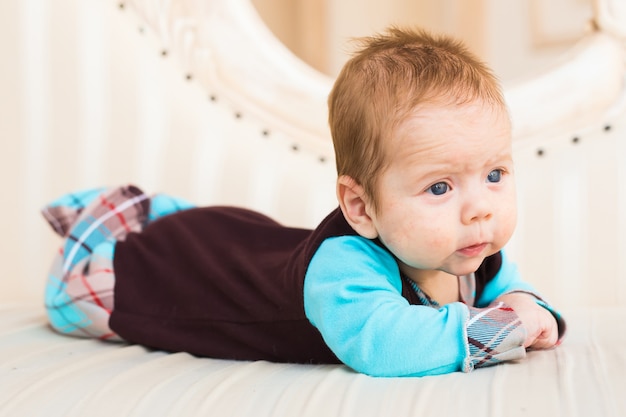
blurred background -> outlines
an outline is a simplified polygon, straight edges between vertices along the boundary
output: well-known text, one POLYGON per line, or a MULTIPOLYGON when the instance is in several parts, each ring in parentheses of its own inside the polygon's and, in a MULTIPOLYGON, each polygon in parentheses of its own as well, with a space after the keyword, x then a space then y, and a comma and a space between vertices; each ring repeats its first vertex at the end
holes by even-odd
MULTIPOLYGON (((115 0, 0 0, 0 185, 2 193, 0 256, 4 269, 0 281, 0 299, 39 299, 47 268, 58 243, 38 212, 41 206, 70 190, 132 182, 151 192, 162 191, 185 197, 199 204, 228 204, 252 206, 290 224, 314 226, 335 203, 332 154, 326 120, 326 96, 333 80, 351 52, 350 39, 381 31, 389 25, 416 26, 456 36, 491 66, 506 87, 548 69, 590 32, 594 6, 591 0, 115 0), (310 200, 293 197, 305 188, 310 200)), ((582 101, 560 92, 561 103, 574 105, 582 101)), ((596 72, 586 69, 585 76, 603 78, 596 72)), ((528 106, 539 107, 531 93, 528 106)), ((612 95, 622 90, 608 83, 612 95)), ((621 77, 621 67, 614 71, 621 77)))
POLYGON ((326 0, 251 0, 258 12, 275 35, 293 52, 313 67, 331 76, 335 76, 345 61, 350 48, 349 39, 353 37, 366 36, 383 29, 390 24, 403 25, 415 25, 438 32, 445 32, 463 40, 474 52, 487 61, 504 82, 513 81, 533 74, 543 69, 580 39, 588 29, 593 12, 591 0, 347 0, 336 1, 326 0))

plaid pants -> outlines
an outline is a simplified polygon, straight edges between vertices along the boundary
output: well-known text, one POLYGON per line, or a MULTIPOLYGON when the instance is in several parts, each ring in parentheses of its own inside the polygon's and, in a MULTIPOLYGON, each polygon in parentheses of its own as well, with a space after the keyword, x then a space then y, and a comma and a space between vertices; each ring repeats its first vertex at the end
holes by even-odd
POLYGON ((114 289, 115 279, 113 260, 116 242, 124 239, 130 232, 140 232, 148 223, 168 214, 193 207, 187 201, 162 194, 150 197, 134 185, 120 187, 92 189, 64 195, 43 208, 42 213, 55 232, 65 239, 54 260, 45 287, 45 304, 51 326, 58 332, 69 335, 115 341, 123 340, 111 330, 108 324, 109 317, 114 306, 114 289))

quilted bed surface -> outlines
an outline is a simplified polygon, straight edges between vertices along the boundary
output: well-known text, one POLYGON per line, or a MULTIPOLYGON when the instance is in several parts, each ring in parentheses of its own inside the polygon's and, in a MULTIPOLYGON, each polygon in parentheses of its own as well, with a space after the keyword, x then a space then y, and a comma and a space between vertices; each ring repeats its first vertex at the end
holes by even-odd
POLYGON ((239 362, 196 358, 184 353, 171 354, 136 346, 70 338, 53 333, 47 326, 43 308, 31 305, 3 305, 0 309, 0 416, 243 416, 446 416, 461 415, 484 416, 626 416, 626 334, 623 330, 626 319, 626 307, 565 311, 569 326, 568 335, 561 347, 551 351, 529 352, 526 360, 476 371, 470 374, 458 373, 434 377, 377 379, 355 373, 343 366, 312 366, 255 362, 239 362))

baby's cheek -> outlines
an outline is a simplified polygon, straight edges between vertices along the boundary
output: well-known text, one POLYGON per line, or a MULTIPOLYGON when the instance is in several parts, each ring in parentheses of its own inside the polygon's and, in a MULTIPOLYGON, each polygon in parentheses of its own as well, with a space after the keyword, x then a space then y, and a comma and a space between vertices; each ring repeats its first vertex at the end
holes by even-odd
POLYGON ((416 267, 423 266, 430 266, 434 261, 438 261, 443 257, 447 256, 451 250, 455 251, 456 235, 450 229, 443 226, 441 221, 423 221, 415 220, 408 223, 402 228, 397 228, 395 233, 387 237, 388 241, 385 242, 395 255, 410 265, 416 267))
POLYGON ((434 231, 430 234, 428 239, 425 239, 425 246, 434 250, 438 249, 449 244, 450 239, 446 237, 446 235, 442 233, 439 229, 438 231, 434 231))
POLYGON ((512 209, 512 213, 510 212, 501 217, 496 230, 497 242, 500 246, 504 246, 510 239, 515 231, 517 220, 516 216, 515 209, 512 209))
POLYGON ((425 256, 439 259, 443 256, 447 256, 449 253, 453 252, 458 248, 454 247, 455 240, 451 238, 449 234, 444 233, 440 230, 431 232, 422 242, 421 247, 422 256, 425 256))
POLYGON ((451 221, 437 221, 440 219, 432 219, 434 221, 422 223, 421 232, 422 238, 426 245, 437 248, 446 246, 457 237, 458 230, 452 227, 454 223, 451 221))
POLYGON ((423 268, 431 263, 433 258, 439 258, 438 254, 445 241, 439 236, 426 233, 422 230, 418 231, 413 230, 412 232, 407 230, 407 233, 398 234, 389 239, 385 244, 392 252, 397 257, 405 263, 416 268, 423 268))
POLYGON ((510 198, 508 207, 506 209, 505 215, 509 222, 514 226, 517 222, 517 215, 518 215, 516 198, 514 196, 510 198))
POLYGON ((502 200, 506 202, 503 206, 500 211, 500 215, 501 221, 507 224, 509 228, 514 229, 517 222, 517 201, 514 186, 509 190, 507 198, 502 200))

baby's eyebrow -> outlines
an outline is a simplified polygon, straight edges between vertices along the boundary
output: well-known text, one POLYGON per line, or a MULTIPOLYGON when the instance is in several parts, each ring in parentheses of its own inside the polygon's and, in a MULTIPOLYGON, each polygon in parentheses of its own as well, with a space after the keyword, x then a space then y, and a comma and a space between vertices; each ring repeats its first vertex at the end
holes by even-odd
POLYGON ((507 149, 503 149, 501 152, 497 153, 487 160, 487 165, 492 164, 496 164, 504 161, 507 162, 511 162, 513 161, 513 157, 512 150, 508 148, 507 149))

